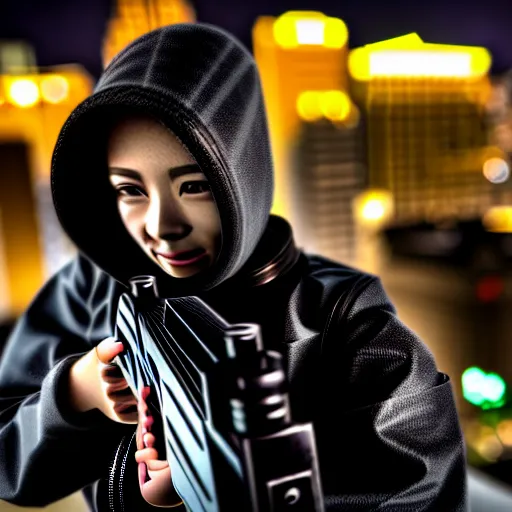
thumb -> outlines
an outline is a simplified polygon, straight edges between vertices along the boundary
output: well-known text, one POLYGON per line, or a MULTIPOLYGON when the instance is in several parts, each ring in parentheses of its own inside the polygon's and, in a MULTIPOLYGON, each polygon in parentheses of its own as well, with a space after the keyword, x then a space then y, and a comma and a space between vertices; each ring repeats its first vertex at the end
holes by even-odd
POLYGON ((105 364, 109 364, 118 354, 122 352, 124 348, 123 343, 117 340, 113 337, 108 337, 99 343, 95 348, 96 354, 99 361, 105 364))

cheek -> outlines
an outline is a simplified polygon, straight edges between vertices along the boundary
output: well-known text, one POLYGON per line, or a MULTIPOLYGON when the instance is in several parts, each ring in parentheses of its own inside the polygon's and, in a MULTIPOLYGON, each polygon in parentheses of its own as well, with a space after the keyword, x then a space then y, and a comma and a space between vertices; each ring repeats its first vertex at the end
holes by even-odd
POLYGON ((196 205, 187 212, 187 216, 192 222, 195 229, 206 242, 216 238, 220 235, 221 227, 218 211, 215 203, 206 202, 201 204, 196 205))
POLYGON ((122 222, 129 233, 138 243, 142 243, 143 239, 144 225, 144 210, 139 206, 128 205, 121 202, 118 207, 119 212, 122 222))
POLYGON ((210 237, 216 237, 220 235, 221 228, 220 219, 216 205, 213 203, 209 203, 205 208, 202 217, 202 221, 205 233, 210 237))

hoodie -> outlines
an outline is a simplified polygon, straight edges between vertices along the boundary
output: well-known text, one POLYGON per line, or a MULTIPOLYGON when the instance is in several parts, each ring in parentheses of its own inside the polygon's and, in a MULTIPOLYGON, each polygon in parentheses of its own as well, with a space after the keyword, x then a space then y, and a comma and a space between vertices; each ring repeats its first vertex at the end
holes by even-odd
POLYGON ((187 295, 214 287, 237 273, 253 252, 268 222, 273 192, 273 173, 265 113, 258 73, 252 57, 245 48, 222 30, 208 25, 180 24, 158 29, 136 40, 115 57, 101 77, 93 94, 73 112, 63 127, 55 149, 52 168, 52 188, 55 207, 62 226, 81 251, 113 277, 124 283, 135 274, 155 274, 161 293, 168 297, 187 295), (106 132, 117 115, 131 112, 151 115, 165 123, 194 156, 208 180, 221 217, 222 245, 216 264, 206 272, 194 277, 183 279, 169 279, 135 244, 119 223, 112 191, 107 179, 105 150, 106 132), (119 254, 130 254, 130 259, 119 258, 119 254))
POLYGON ((113 334, 117 303, 133 275, 154 274, 160 294, 167 297, 198 295, 230 322, 259 322, 266 345, 283 353, 290 387, 290 398, 294 420, 314 422, 326 510, 435 511, 465 511, 465 460, 464 447, 449 377, 438 371, 429 349, 396 317, 396 311, 376 277, 297 249, 288 222, 269 214, 272 201, 272 163, 263 101, 256 65, 247 50, 226 32, 206 24, 167 26, 140 37, 113 59, 99 81, 94 93, 73 111, 59 135, 52 163, 52 188, 55 207, 63 228, 79 249, 79 255, 47 282, 15 327, 0 362, 0 499, 24 506, 44 506, 82 488, 92 510, 105 511, 153 509, 141 502, 136 473, 128 464, 122 474, 116 472, 119 460, 133 461, 133 426, 117 424, 96 411, 74 414, 67 401, 67 379, 72 363, 106 337, 113 334), (163 273, 129 237, 118 216, 114 193, 108 181, 106 154, 108 131, 117 118, 131 113, 152 115, 171 129, 194 156, 208 180, 221 217, 222 243, 217 261, 200 275, 178 279, 163 273))

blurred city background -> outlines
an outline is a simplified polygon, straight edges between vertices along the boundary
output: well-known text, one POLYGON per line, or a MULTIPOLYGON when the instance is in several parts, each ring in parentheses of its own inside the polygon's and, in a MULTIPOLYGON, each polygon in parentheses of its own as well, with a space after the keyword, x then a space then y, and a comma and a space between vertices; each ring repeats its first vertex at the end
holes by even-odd
POLYGON ((466 440, 469 463, 512 487, 512 265, 512 35, 512 10, 492 1, 473 6, 435 1, 408 10, 406 2, 359 2, 357 6, 329 0, 256 2, 235 7, 231 2, 170 0, 82 1, 57 6, 57 2, 8 2, 0 20, 0 350, 14 321, 22 313, 44 282, 73 256, 75 249, 60 229, 51 201, 49 177, 51 155, 58 132, 71 110, 91 92, 103 66, 130 41, 156 27, 172 23, 199 21, 213 23, 233 32, 254 54, 261 74, 270 127, 275 166, 276 191, 273 211, 291 221, 299 247, 380 275, 404 322, 418 333, 435 354, 439 368, 451 376, 466 440))

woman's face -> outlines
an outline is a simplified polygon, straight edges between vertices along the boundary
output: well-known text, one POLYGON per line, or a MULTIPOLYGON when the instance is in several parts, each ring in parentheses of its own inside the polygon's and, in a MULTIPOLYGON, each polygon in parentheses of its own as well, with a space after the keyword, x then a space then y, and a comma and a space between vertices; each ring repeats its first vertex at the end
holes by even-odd
MULTIPOLYGON (((126 229, 146 254, 166 272, 174 277, 189 277, 212 265, 218 254, 221 237, 221 229, 218 211, 205 176, 194 159, 175 136, 166 128, 152 119, 134 118, 120 122, 111 133, 108 149, 108 159, 110 182, 116 191, 119 212, 126 229)), ((121 254, 120 258, 127 257, 121 254)))

